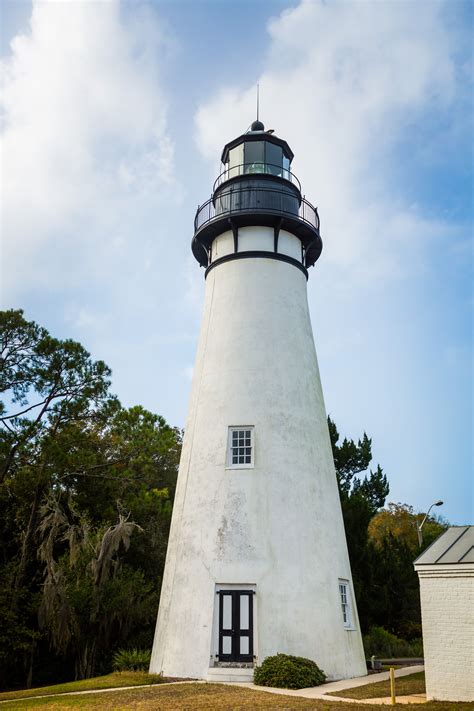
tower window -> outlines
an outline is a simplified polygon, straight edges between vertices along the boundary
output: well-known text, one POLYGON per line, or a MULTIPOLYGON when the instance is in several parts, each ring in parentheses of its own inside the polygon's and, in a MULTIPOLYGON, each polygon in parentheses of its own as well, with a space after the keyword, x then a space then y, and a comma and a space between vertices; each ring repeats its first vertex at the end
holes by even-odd
POLYGON ((353 629, 352 609, 351 600, 349 580, 345 580, 339 579, 339 588, 340 600, 342 612, 344 627, 347 629, 353 629))
POLYGON ((245 468, 254 467, 254 428, 249 426, 247 427, 230 427, 228 439, 228 460, 227 464, 228 468, 245 468))

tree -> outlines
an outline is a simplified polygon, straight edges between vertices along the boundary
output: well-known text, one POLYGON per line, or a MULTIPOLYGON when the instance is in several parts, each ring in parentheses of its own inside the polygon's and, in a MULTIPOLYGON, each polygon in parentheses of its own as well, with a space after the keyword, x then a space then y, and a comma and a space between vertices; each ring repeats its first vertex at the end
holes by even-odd
MULTIPOLYGON (((367 471, 372 460, 371 441, 366 434, 356 442, 346 439, 340 444, 336 425, 328 417, 328 424, 338 482, 349 553, 361 627, 366 632, 373 626, 383 627, 390 632, 409 640, 421 636, 421 617, 418 582, 412 563, 419 553, 416 525, 422 518, 422 514, 416 514, 410 505, 389 503, 386 509, 382 508, 389 493, 388 481, 380 465, 361 478, 362 473, 367 471)), ((445 528, 444 524, 431 516, 424 525, 424 547, 430 544, 445 528)))
POLYGON ((46 628, 54 650, 65 655, 71 650, 74 657, 76 678, 91 677, 95 671, 98 653, 107 653, 115 627, 131 626, 140 621, 141 603, 150 591, 141 572, 126 567, 119 549, 128 550, 133 532, 142 529, 122 513, 118 512, 118 521, 115 525, 93 527, 85 516, 77 511, 71 499, 63 506, 55 496, 50 496, 41 509, 42 518, 40 528, 42 538, 38 556, 45 566, 44 586, 39 613, 40 625, 46 628))
POLYGON ((52 681, 47 672, 57 663, 59 679, 93 674, 95 670, 107 668, 109 657, 117 646, 151 643, 165 556, 181 443, 181 431, 168 425, 163 418, 138 407, 125 410, 109 391, 110 369, 101 361, 94 361, 80 343, 55 339, 42 327, 25 319, 21 311, 0 312, 0 326, 2 402, 0 408, 0 504, 3 514, 0 520, 0 632, 3 681, 31 684, 52 681))
POLYGON ((7 412, 5 401, 0 404, 0 421, 3 427, 2 448, 3 459, 0 469, 0 484, 4 480, 17 457, 32 455, 30 444, 39 437, 52 439, 66 421, 92 416, 94 411, 108 396, 110 369, 101 361, 92 362, 89 354, 80 344, 70 340, 61 341, 51 337, 45 329, 32 322, 25 321, 22 310, 5 312, 0 312, 0 339, 1 347, 0 392, 9 396, 10 412, 7 412))
POLYGON ((377 547, 381 547, 390 536, 402 540, 413 554, 417 555, 428 546, 446 529, 446 525, 438 518, 432 515, 427 518, 423 526, 423 545, 421 549, 419 547, 417 531, 417 527, 423 520, 424 514, 415 512, 413 507, 407 504, 397 503, 388 503, 387 508, 380 511, 372 518, 368 530, 369 538, 377 547))
POLYGON ((370 624, 371 590, 370 580, 372 576, 371 563, 368 546, 368 529, 371 519, 384 504, 389 491, 388 481, 380 466, 363 477, 357 476, 367 471, 372 460, 371 441, 365 433, 357 443, 346 438, 339 445, 339 433, 334 422, 328 416, 328 425, 334 460, 338 482, 354 587, 362 627, 367 629, 370 624))
POLYGON ((346 501, 354 496, 361 496, 367 503, 368 509, 373 514, 383 506, 389 491, 388 481, 379 464, 374 472, 370 471, 362 480, 357 475, 366 472, 372 460, 371 441, 364 432, 363 438, 358 440, 357 444, 352 440, 344 439, 341 445, 338 444, 340 435, 335 424, 328 416, 328 425, 334 461, 343 508, 346 501))
POLYGON ((97 409, 109 398, 108 392, 110 371, 102 361, 93 362, 88 352, 79 344, 70 340, 62 341, 52 338, 45 329, 23 319, 23 311, 1 312, 0 327, 0 339, 2 352, 1 391, 9 397, 10 412, 4 400, 0 407, 2 413, 0 420, 2 427, 0 449, 3 458, 0 464, 0 483, 19 466, 29 466, 33 493, 27 524, 24 532, 15 584, 16 589, 22 585, 30 559, 38 521, 38 511, 41 499, 48 487, 49 475, 49 454, 62 430, 72 421, 86 421, 93 418, 97 409))
POLYGON ((386 508, 376 513, 368 526, 369 545, 373 562, 373 576, 372 585, 374 593, 371 613, 375 624, 382 625, 391 632, 407 640, 421 637, 421 616, 418 578, 413 566, 414 559, 445 530, 446 524, 430 516, 424 524, 423 548, 419 548, 417 532, 417 525, 425 515, 415 513, 413 507, 406 504, 389 503, 386 508))

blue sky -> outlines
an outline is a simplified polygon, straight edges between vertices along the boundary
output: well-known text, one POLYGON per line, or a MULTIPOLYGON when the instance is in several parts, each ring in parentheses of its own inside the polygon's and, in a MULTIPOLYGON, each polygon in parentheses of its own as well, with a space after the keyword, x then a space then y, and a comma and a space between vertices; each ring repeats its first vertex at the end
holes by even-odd
POLYGON ((373 439, 374 464, 380 462, 391 482, 390 500, 410 503, 421 511, 439 497, 446 502, 441 510, 452 523, 472 522, 472 94, 472 4, 467 2, 286 2, 281 0, 193 2, 7 2, 2 3, 2 307, 19 307, 58 337, 74 337, 113 368, 113 388, 125 405, 139 403, 165 416, 170 423, 184 427, 204 286, 203 274, 189 252, 195 208, 209 197, 223 144, 245 130, 254 117, 256 83, 261 86, 261 118, 291 145, 295 153, 293 167, 309 200, 319 207, 324 250, 309 278, 308 295, 327 408, 343 435, 359 437, 365 429, 373 439))

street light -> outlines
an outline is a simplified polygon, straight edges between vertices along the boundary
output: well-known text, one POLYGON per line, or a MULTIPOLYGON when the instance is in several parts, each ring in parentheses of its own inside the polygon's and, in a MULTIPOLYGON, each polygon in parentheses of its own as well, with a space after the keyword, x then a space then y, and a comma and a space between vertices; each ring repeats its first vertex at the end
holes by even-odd
POLYGON ((423 543, 422 528, 425 522, 426 521, 431 510, 434 506, 439 506, 443 505, 444 501, 439 500, 438 501, 433 503, 429 508, 421 523, 419 525, 417 521, 417 527, 418 539, 419 547, 421 548, 423 543))

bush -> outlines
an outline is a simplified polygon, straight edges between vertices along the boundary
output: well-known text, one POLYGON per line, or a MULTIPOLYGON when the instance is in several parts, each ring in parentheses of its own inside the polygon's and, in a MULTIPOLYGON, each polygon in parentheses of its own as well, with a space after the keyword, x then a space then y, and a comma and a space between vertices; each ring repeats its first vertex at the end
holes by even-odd
POLYGON ((368 634, 363 636, 363 643, 366 657, 369 658, 373 655, 383 658, 402 657, 418 657, 423 656, 423 648, 421 639, 414 639, 410 642, 401 639, 381 627, 374 626, 370 629, 368 634))
POLYGON ((115 671, 148 671, 151 657, 151 653, 149 650, 135 649, 137 648, 128 650, 122 649, 118 650, 113 656, 112 664, 115 671))
POLYGON ((423 645, 423 641, 421 637, 420 638, 412 639, 409 644, 412 650, 412 652, 413 656, 418 657, 422 657, 424 656, 423 645))
POLYGON ((324 673, 317 665, 314 661, 301 657, 293 656, 279 653, 277 655, 268 657, 264 660, 261 666, 255 668, 254 673, 254 683, 258 685, 282 688, 297 689, 306 688, 320 685, 325 682, 326 677, 324 673))

